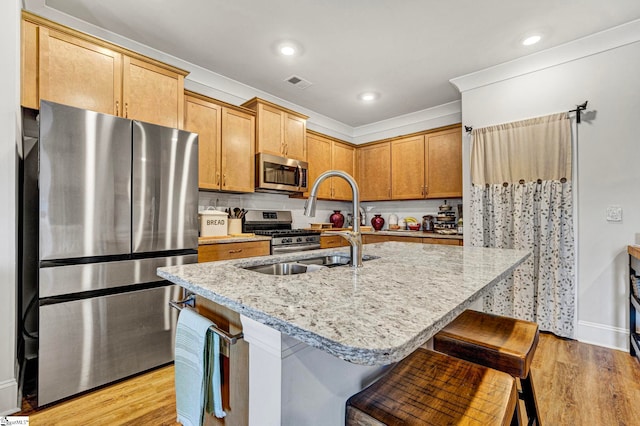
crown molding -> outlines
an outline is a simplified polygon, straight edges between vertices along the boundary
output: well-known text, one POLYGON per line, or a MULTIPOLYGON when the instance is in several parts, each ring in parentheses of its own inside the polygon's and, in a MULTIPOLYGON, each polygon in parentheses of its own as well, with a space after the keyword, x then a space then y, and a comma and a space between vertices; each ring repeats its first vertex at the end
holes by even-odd
POLYGON ((640 20, 635 20, 627 23, 548 49, 523 57, 452 79, 449 81, 462 93, 466 91, 555 66, 640 41, 640 20))

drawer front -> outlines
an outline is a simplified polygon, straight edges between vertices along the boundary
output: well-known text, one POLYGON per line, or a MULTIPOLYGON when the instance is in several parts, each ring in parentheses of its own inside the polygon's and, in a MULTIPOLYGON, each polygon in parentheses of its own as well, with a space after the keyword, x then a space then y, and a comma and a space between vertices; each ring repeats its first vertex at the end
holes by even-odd
POLYGON ((242 258, 269 255, 270 253, 270 241, 259 241, 257 242, 223 243, 219 244, 201 245, 198 250, 198 262, 204 262, 242 258))
POLYGON ((424 238, 422 239, 424 244, 436 244, 449 245, 453 245, 457 246, 462 245, 462 240, 453 239, 439 238, 424 238))
POLYGON ((342 237, 338 235, 322 235, 320 239, 321 248, 333 248, 347 246, 349 245, 347 241, 342 237))
POLYGON ((423 238, 417 237, 400 236, 386 235, 364 235, 363 241, 365 244, 376 243, 380 243, 384 242, 393 241, 409 243, 421 243, 423 238))

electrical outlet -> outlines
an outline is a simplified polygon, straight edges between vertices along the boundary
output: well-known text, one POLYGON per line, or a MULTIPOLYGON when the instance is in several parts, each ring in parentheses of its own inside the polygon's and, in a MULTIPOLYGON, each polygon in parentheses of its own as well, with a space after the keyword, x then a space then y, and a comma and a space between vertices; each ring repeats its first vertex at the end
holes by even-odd
POLYGON ((620 206, 615 206, 611 205, 613 206, 608 206, 606 210, 606 220, 609 222, 621 222, 622 220, 622 207, 620 206))

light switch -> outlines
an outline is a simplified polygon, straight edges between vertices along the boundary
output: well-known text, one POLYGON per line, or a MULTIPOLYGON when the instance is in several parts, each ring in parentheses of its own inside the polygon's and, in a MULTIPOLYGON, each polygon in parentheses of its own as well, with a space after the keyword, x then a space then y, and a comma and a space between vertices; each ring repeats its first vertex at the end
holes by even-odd
POLYGON ((620 206, 615 206, 611 205, 613 206, 608 206, 606 210, 606 220, 609 222, 621 222, 622 220, 622 207, 620 206))

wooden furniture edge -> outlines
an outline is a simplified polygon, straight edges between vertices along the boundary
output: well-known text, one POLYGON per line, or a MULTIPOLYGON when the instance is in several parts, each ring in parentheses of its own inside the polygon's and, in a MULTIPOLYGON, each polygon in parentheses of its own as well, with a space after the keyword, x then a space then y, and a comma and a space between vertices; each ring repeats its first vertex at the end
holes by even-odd
POLYGON ((637 259, 640 259, 640 246, 634 245, 629 245, 627 250, 628 254, 637 259))

